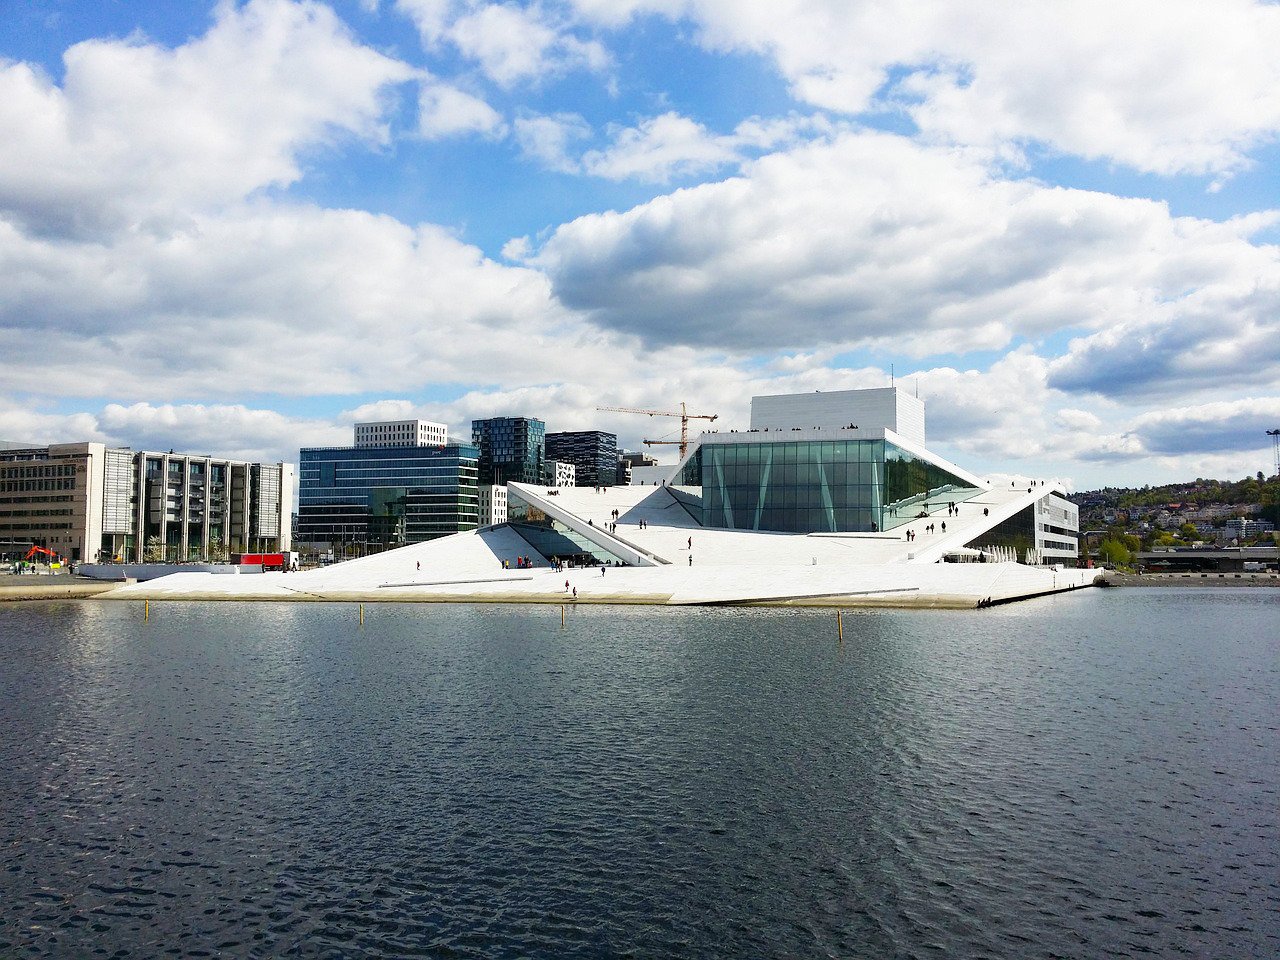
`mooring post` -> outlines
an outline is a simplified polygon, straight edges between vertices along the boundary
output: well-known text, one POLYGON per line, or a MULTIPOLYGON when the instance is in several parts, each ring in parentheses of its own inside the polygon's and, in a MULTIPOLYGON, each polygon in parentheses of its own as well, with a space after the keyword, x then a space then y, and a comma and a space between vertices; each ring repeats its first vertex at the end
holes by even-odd
POLYGON ((565 608, 562 603, 560 613, 561 611, 561 629, 564 630, 565 628, 565 608))
POLYGON ((144 600, 144 622, 149 621, 149 600, 144 600))
POLYGON ((838 639, 841 643, 843 639, 842 614, 842 611, 838 609, 837 612, 837 619, 838 639))
POLYGON ((359 606, 359 622, 360 626, 363 626, 365 617, 364 614, 364 607, 362 602, 359 606))

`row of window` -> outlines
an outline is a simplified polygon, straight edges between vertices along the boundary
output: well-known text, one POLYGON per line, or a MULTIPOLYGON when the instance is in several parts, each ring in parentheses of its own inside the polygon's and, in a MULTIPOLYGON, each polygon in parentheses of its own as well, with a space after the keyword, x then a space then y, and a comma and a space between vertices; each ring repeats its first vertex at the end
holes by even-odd
POLYGON ((6 480, 0 481, 0 492, 71 490, 76 488, 75 477, 55 479, 38 479, 6 480))
POLYGON ((76 472, 76 464, 56 464, 18 465, 0 465, 0 480, 9 479, 51 478, 75 477, 76 472))
POLYGON ((10 523, 8 524, 0 523, 0 531, 20 532, 24 532, 36 530, 68 530, 72 529, 72 525, 68 523, 56 523, 44 522, 42 523, 10 523))

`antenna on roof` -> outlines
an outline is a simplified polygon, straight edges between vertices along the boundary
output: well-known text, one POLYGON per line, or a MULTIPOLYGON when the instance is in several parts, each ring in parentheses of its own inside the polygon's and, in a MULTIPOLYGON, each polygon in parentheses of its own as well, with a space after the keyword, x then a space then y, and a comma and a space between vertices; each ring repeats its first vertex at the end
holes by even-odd
POLYGON ((918 386, 918 376, 915 380, 915 396, 918 400, 919 395, 918 386))
POLYGON ((891 362, 891 386, 895 386, 894 366, 891 362))

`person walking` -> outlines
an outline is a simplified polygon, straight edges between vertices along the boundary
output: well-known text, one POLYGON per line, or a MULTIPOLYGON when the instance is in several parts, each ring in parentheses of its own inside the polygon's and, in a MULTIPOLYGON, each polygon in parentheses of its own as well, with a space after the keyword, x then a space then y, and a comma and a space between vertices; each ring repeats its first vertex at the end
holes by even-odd
POLYGON ((565 593, 569 592, 570 588, 570 582, 567 578, 564 587, 565 593))
POLYGON ((688 558, 688 564, 691 568, 693 562, 691 553, 688 558))

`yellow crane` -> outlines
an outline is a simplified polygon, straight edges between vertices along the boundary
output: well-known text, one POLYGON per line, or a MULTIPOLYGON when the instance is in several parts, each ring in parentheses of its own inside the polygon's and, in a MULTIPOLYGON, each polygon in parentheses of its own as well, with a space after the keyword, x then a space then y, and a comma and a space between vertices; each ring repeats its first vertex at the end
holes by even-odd
POLYGON ((666 417, 679 417, 681 422, 680 441, 652 440, 647 439, 643 441, 646 445, 655 445, 678 444, 681 460, 686 455, 688 447, 688 421, 696 419, 714 421, 718 419, 718 415, 688 414, 686 403, 680 402, 681 410, 677 412, 661 411, 637 408, 600 406, 595 409, 601 411, 620 412, 666 417))

